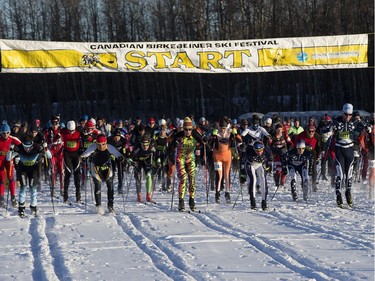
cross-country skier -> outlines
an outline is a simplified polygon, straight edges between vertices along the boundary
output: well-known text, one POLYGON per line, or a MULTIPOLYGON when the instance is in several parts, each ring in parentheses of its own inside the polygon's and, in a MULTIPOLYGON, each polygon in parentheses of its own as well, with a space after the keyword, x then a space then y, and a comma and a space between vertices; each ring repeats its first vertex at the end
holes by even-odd
POLYGON ((168 150, 168 154, 172 154, 176 150, 176 166, 178 174, 179 182, 179 204, 178 208, 180 212, 185 210, 184 199, 186 188, 187 182, 189 185, 188 189, 189 193, 189 206, 192 211, 196 210, 195 203, 195 193, 196 189, 195 178, 196 167, 195 156, 194 152, 196 148, 197 143, 204 145, 201 135, 193 129, 193 122, 189 117, 185 117, 183 121, 183 130, 175 134, 171 142, 168 150))
POLYGON ((262 198, 261 205, 263 210, 267 210, 267 202, 268 188, 266 178, 266 172, 272 168, 269 165, 272 161, 273 156, 271 150, 267 147, 265 147, 262 141, 258 140, 251 145, 247 147, 246 152, 246 157, 245 168, 247 176, 248 186, 248 190, 250 197, 250 205, 251 209, 256 209, 256 205, 255 194, 256 186, 259 185, 260 187, 262 198))
POLYGON ((302 182, 303 199, 307 202, 308 194, 308 180, 312 173, 312 155, 310 151, 306 149, 306 144, 304 139, 300 139, 297 143, 295 148, 288 152, 288 168, 287 170, 289 173, 291 181, 291 191, 293 200, 296 201, 298 198, 296 187, 297 181, 297 172, 301 176, 302 182))
POLYGON ((5 181, 7 176, 9 182, 9 186, 8 186, 11 196, 12 207, 17 207, 17 202, 15 197, 16 195, 16 184, 14 178, 14 167, 12 157, 10 156, 12 148, 17 145, 21 144, 21 141, 16 137, 10 135, 10 129, 9 124, 5 123, 0 126, 0 207, 5 207, 4 195, 5 191, 5 181))
POLYGON ((113 205, 114 201, 113 173, 111 158, 112 155, 121 161, 124 161, 124 157, 116 148, 111 145, 107 143, 107 137, 103 134, 99 134, 96 139, 96 143, 94 143, 90 146, 82 153, 81 157, 82 159, 89 158, 90 168, 91 173, 93 180, 95 188, 95 201, 98 213, 103 215, 104 211, 101 204, 101 188, 102 182, 105 182, 107 186, 107 197, 108 201, 107 205, 109 212, 113 213, 114 211, 113 205))

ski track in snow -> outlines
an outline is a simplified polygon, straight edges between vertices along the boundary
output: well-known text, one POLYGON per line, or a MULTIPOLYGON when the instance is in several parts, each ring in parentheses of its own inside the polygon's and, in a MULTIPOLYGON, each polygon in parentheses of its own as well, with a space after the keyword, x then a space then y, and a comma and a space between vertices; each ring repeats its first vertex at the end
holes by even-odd
POLYGON ((135 215, 128 213, 127 216, 120 217, 116 214, 116 221, 127 235, 137 244, 139 248, 149 256, 156 267, 167 276, 172 277, 172 280, 188 280, 203 279, 194 277, 185 271, 189 271, 187 266, 179 255, 175 251, 171 251, 170 246, 164 246, 163 241, 159 241, 153 237, 151 232, 146 230, 141 220, 135 215))
MULTIPOLYGON (((373 237, 374 229, 366 229, 366 232, 356 231, 353 235, 353 225, 362 223, 355 220, 356 216, 373 216, 373 207, 369 209, 363 206, 352 209, 341 209, 333 207, 335 203, 330 191, 320 191, 320 197, 329 196, 329 201, 323 203, 316 199, 317 195, 313 199, 309 199, 308 204, 291 202, 288 194, 281 191, 275 197, 276 202, 270 201, 270 211, 250 211, 248 202, 237 202, 237 207, 232 211, 232 205, 224 204, 205 204, 205 189, 200 187, 196 189, 202 199, 197 206, 203 213, 188 213, 175 211, 177 202, 175 200, 173 211, 170 210, 169 194, 156 193, 163 202, 157 205, 151 204, 136 204, 133 195, 126 204, 126 212, 122 213, 123 209, 119 206, 124 203, 118 194, 115 200, 118 212, 113 216, 113 220, 105 220, 102 224, 112 224, 121 230, 152 263, 156 271, 166 280, 220 280, 229 276, 220 276, 217 272, 200 269, 197 264, 189 264, 189 258, 195 259, 194 253, 190 253, 176 241, 163 235, 157 224, 153 224, 153 217, 174 214, 175 220, 186 219, 197 229, 204 230, 232 241, 244 243, 257 252, 261 252, 271 260, 290 271, 286 273, 304 280, 308 279, 321 280, 338 280, 342 281, 363 280, 369 277, 358 271, 348 271, 345 263, 334 262, 330 263, 319 262, 320 258, 315 252, 310 255, 301 251, 299 247, 293 248, 291 244, 280 242, 266 234, 260 233, 235 216, 248 211, 256 219, 284 227, 292 231, 304 233, 306 236, 336 242, 346 249, 362 250, 373 255, 374 247, 373 237), (301 216, 299 210, 307 213, 308 217, 301 216), (349 218, 344 218, 347 213, 349 218), (310 221, 311 216, 315 221, 310 221)), ((95 216, 94 208, 90 199, 88 206, 75 204, 71 206, 55 200, 56 214, 44 212, 43 207, 40 208, 38 217, 29 216, 23 219, 18 218, 16 211, 10 211, 10 217, 4 218, 11 221, 13 216, 24 222, 28 220, 28 233, 30 237, 30 249, 32 264, 31 274, 33 280, 65 280, 69 281, 74 280, 66 254, 63 248, 64 244, 59 244, 56 225, 58 216, 67 212, 72 215, 84 213, 95 216)), ((40 205, 48 205, 48 193, 40 193, 40 205)), ((232 195, 237 196, 236 190, 232 190, 232 195)), ((214 193, 210 190, 210 202, 214 193)), ((274 193, 270 192, 269 200, 274 193)), ((13 279, 18 279, 16 273, 13 279)))

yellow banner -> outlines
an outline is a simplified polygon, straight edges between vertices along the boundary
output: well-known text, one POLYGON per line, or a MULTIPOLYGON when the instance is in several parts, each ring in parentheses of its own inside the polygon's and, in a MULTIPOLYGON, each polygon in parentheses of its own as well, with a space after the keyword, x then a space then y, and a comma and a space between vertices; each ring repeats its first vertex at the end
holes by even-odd
POLYGON ((0 72, 9 73, 42 73, 65 72, 172 72, 199 73, 228 73, 323 69, 346 68, 359 68, 368 67, 368 37, 366 33, 356 35, 325 36, 317 37, 289 38, 219 41, 156 42, 125 42, 113 43, 93 42, 89 43, 11 40, 0 40, 0 53, 1 59, 0 72))
POLYGON ((349 46, 314 47, 285 49, 264 49, 258 50, 259 60, 259 67, 283 66, 281 65, 300 66, 329 65, 350 64, 367 63, 367 46, 359 45, 353 45, 349 46))

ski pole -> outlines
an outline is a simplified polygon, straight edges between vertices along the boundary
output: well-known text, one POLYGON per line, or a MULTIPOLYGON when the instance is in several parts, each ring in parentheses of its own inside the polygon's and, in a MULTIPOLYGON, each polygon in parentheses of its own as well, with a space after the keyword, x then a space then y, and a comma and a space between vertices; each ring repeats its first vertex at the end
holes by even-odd
POLYGON ((128 183, 127 188, 125 200, 124 205, 124 213, 125 211, 125 205, 127 201, 128 197, 131 184, 132 179, 132 175, 131 175, 133 170, 131 166, 129 169, 129 175, 130 179, 128 183))
POLYGON ((206 202, 208 206, 209 189, 208 186, 208 177, 207 162, 206 145, 206 143, 204 143, 204 169, 205 177, 206 193, 206 202))
MULTIPOLYGON (((124 192, 121 193, 122 197, 122 201, 124 213, 125 213, 125 197, 124 192)), ((123 186, 123 184, 125 176, 123 176, 122 179, 121 186, 123 186)), ((122 164, 120 161, 119 166, 121 170, 122 173, 122 164)))
MULTIPOLYGON (((242 191, 243 185, 244 184, 240 183, 240 189, 237 195, 234 203, 232 209, 233 210, 237 203, 238 199, 240 195, 241 193, 242 195, 242 191)), ((243 197, 242 198, 243 200, 243 197)))
POLYGON ((271 202, 273 200, 280 186, 281 185, 277 185, 277 187, 271 199, 271 202))

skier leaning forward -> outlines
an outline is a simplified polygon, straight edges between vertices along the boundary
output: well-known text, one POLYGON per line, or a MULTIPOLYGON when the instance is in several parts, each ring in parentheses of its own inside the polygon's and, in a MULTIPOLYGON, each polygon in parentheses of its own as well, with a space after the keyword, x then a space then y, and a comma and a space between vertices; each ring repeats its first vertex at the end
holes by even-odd
POLYGON ((37 184, 39 181, 40 175, 39 168, 39 164, 45 155, 48 159, 52 159, 52 154, 47 150, 46 152, 43 148, 39 143, 33 141, 31 136, 27 136, 22 142, 23 143, 15 147, 16 160, 18 158, 17 179, 20 183, 19 202, 19 217, 25 217, 25 212, 26 190, 28 185, 30 189, 30 209, 32 214, 35 215, 37 214, 37 184))
POLYGON ((123 156, 116 148, 109 144, 107 144, 107 138, 103 133, 97 136, 96 142, 91 145, 82 153, 81 158, 85 158, 90 157, 91 163, 90 168, 94 183, 95 189, 95 201, 98 213, 103 215, 104 211, 101 205, 101 186, 102 182, 106 182, 107 188, 107 193, 108 201, 107 205, 109 212, 114 212, 113 204, 114 202, 113 174, 113 171, 111 159, 112 155, 121 161, 125 160, 123 156))
POLYGON ((189 206, 192 211, 195 211, 195 190, 196 192, 195 175, 196 167, 195 154, 194 152, 197 144, 206 145, 203 141, 201 136, 193 127, 192 120, 188 117, 186 117, 183 122, 183 131, 176 133, 170 144, 168 150, 168 154, 172 154, 176 148, 176 167, 178 172, 179 184, 178 190, 179 192, 179 202, 178 211, 185 211, 184 201, 184 197, 186 190, 186 185, 189 180, 189 206))
POLYGON ((261 205, 263 210, 267 210, 267 201, 268 189, 266 177, 266 171, 268 171, 272 168, 267 164, 272 163, 273 156, 271 150, 267 147, 260 141, 255 141, 253 144, 248 146, 246 152, 246 157, 245 166, 247 177, 247 181, 249 182, 248 189, 250 197, 250 205, 251 209, 256 209, 256 202, 254 194, 255 193, 256 185, 259 184, 261 188, 262 198, 261 205))

